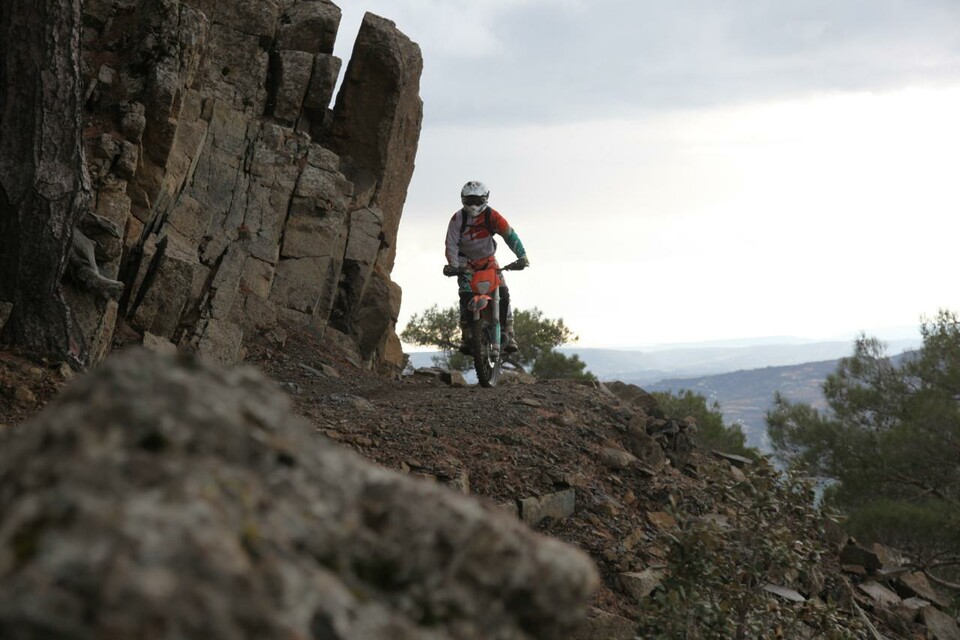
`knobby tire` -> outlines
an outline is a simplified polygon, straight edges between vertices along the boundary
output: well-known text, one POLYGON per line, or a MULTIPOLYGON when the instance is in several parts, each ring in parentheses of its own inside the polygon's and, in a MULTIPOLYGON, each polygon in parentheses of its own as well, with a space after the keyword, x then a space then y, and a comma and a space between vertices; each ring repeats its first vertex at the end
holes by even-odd
POLYGON ((488 322, 481 319, 475 322, 473 329, 473 352, 475 369, 480 386, 488 388, 494 387, 498 381, 500 370, 500 363, 493 355, 492 345, 488 322))

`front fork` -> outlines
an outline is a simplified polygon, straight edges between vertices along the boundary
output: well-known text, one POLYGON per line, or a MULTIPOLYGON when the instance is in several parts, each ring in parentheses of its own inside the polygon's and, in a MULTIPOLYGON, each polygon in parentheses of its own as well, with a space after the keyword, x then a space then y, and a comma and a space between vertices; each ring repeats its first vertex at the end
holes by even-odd
POLYGON ((481 308, 474 310, 473 315, 474 321, 480 320, 482 314, 489 310, 492 314, 491 326, 493 337, 491 349, 495 354, 499 353, 501 343, 500 304, 500 291, 498 286, 490 297, 490 303, 481 308))

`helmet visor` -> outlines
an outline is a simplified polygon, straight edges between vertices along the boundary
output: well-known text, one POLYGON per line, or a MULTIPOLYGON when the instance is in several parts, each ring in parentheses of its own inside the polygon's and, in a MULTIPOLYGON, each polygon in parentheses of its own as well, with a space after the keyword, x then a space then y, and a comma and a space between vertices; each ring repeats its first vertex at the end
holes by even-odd
POLYGON ((475 195, 467 195, 462 198, 463 205, 473 206, 477 206, 485 204, 487 200, 487 196, 475 195))

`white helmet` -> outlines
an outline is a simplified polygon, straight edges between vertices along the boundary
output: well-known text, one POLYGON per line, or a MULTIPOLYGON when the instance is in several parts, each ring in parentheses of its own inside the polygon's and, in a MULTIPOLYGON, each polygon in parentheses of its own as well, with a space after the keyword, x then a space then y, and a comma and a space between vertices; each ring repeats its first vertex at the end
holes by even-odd
POLYGON ((482 182, 476 181, 470 181, 465 184, 461 191, 461 199, 464 211, 470 216, 474 217, 478 215, 487 207, 487 203, 489 196, 489 190, 482 182))

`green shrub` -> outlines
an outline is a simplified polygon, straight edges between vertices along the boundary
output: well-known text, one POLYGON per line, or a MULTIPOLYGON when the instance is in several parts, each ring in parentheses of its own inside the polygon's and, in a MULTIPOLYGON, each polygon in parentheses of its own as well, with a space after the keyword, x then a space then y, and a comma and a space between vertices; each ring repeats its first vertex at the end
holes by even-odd
POLYGON ((860 623, 842 613, 830 599, 830 588, 821 569, 821 557, 829 551, 823 536, 824 514, 814 507, 813 483, 792 473, 780 474, 764 458, 745 471, 747 481, 737 481, 719 464, 712 467, 711 476, 729 476, 727 480, 707 484, 707 495, 691 505, 678 502, 673 514, 678 523, 678 532, 670 538, 665 581, 642 606, 639 633, 642 638, 703 640, 812 637, 834 639, 857 638, 860 623), (804 603, 790 602, 762 589, 768 584, 791 588, 808 598, 804 603))

